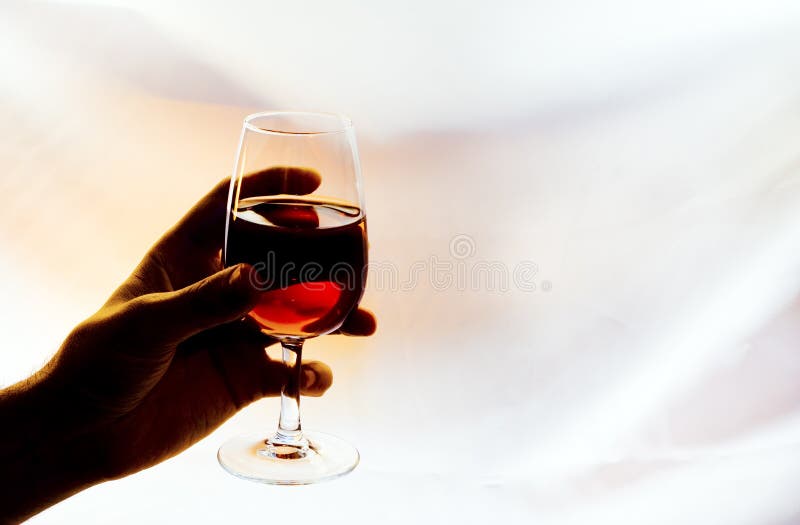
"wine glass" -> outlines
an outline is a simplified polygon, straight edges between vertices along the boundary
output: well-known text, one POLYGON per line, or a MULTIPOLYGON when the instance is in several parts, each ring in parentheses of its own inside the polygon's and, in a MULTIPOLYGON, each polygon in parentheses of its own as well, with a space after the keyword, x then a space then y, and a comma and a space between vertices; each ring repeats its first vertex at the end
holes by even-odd
POLYGON ((245 118, 234 171, 231 180, 223 257, 226 267, 240 263, 252 264, 251 281, 262 290, 259 301, 248 315, 259 324, 263 332, 279 340, 289 377, 281 393, 281 411, 277 430, 270 435, 260 434, 232 438, 219 449, 218 461, 229 472, 244 479, 273 484, 309 484, 338 477, 352 471, 360 460, 357 449, 336 436, 301 429, 299 408, 303 341, 335 331, 359 302, 364 288, 367 257, 366 227, 362 183, 354 132, 350 119, 334 114, 298 112, 263 112, 245 118))

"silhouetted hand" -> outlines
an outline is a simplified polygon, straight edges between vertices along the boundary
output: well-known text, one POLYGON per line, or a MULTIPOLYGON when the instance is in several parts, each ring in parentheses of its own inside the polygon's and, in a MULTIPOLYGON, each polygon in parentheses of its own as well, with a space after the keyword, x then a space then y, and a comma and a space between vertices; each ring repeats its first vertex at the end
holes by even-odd
MULTIPOLYGON (((224 234, 228 183, 221 183, 203 199, 149 251, 133 273, 98 312, 73 330, 55 357, 33 378, 0 393, 0 462, 8 464, 6 479, 20 478, 22 485, 0 496, 0 516, 22 519, 92 484, 134 473, 175 455, 201 439, 244 406, 262 397, 279 394, 287 374, 283 364, 269 359, 263 348, 276 341, 263 334, 253 322, 243 318, 258 299, 258 291, 251 285, 248 265, 222 269, 220 249, 224 234)), ((257 189, 262 193, 310 193, 321 183, 312 171, 305 177, 285 180, 274 173, 263 173, 257 189)), ((320 395, 332 384, 331 370, 321 362, 303 363, 304 395, 320 395)), ((368 335, 375 331, 375 318, 365 310, 355 310, 341 328, 343 334, 368 335)))

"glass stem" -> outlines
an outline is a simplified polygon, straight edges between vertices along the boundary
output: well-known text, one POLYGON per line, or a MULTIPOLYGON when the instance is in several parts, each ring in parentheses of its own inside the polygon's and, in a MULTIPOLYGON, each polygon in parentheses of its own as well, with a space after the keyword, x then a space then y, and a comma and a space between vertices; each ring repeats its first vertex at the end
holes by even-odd
POLYGON ((302 355, 303 339, 298 340, 286 340, 281 342, 283 361, 288 370, 287 380, 281 391, 281 409, 279 421, 279 427, 276 434, 277 441, 287 445, 306 446, 307 444, 302 434, 300 419, 300 389, 302 382, 302 355))

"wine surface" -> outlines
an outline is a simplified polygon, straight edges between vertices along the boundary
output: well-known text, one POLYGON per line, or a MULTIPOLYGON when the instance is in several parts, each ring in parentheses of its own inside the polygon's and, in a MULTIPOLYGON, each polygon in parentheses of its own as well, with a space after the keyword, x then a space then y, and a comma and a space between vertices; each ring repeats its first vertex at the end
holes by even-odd
POLYGON ((264 332, 277 337, 313 337, 336 330, 363 295, 366 263, 366 228, 365 217, 359 208, 348 203, 297 196, 268 196, 242 199, 229 218, 224 257, 226 266, 247 262, 255 268, 250 278, 263 290, 260 301, 248 315, 258 322, 264 332))

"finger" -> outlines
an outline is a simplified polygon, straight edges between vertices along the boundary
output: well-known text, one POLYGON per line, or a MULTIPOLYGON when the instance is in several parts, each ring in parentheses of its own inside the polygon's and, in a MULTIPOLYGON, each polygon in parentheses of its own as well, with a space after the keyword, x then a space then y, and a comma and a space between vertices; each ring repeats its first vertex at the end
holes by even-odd
MULTIPOLYGON (((278 342, 261 332, 257 324, 248 318, 211 329, 198 334, 180 345, 180 353, 185 356, 207 351, 212 357, 211 362, 226 385, 230 397, 237 409, 266 396, 278 396, 288 377, 288 368, 281 362, 270 359, 263 348, 278 342)), ((301 395, 316 397, 323 395, 332 385, 332 372, 329 366, 319 361, 302 362, 301 382, 301 395)))
POLYGON ((234 197, 242 198, 266 195, 284 194, 303 195, 311 193, 318 188, 321 183, 320 173, 308 168, 278 166, 245 175, 239 180, 226 179, 220 182, 203 198, 166 234, 161 242, 167 245, 185 246, 188 244, 196 247, 217 250, 223 242, 226 217, 229 211, 227 205, 230 192, 234 190, 234 197))
POLYGON ((288 369, 282 362, 273 360, 269 358, 263 346, 252 340, 229 338, 227 340, 209 350, 210 363, 222 381, 233 405, 236 410, 264 397, 279 395, 288 378, 288 369))
POLYGON ((246 346, 264 349, 279 342, 262 332, 260 326, 250 316, 203 331, 183 341, 178 348, 178 352, 186 355, 205 351, 216 348, 227 349, 233 344, 240 346, 246 346))
POLYGON ((223 270, 178 291, 145 295, 133 300, 129 304, 131 324, 139 331, 144 331, 165 343, 180 342, 199 332, 240 318, 246 315, 258 301, 260 292, 250 281, 250 266, 241 264, 223 270))
POLYGON ((288 166, 275 166, 260 171, 248 174, 241 178, 238 190, 238 199, 257 196, 285 194, 292 195, 303 195, 311 193, 321 185, 321 177, 319 173, 311 168, 288 166))
MULTIPOLYGON (((270 359, 264 349, 265 344, 275 343, 274 339, 269 338, 244 323, 237 322, 228 324, 206 332, 190 340, 206 347, 209 351, 212 364, 225 384, 229 395, 237 410, 246 405, 263 397, 279 395, 289 376, 289 369, 281 362, 270 359)), ((310 361, 302 364, 300 382, 302 395, 316 397, 323 395, 332 386, 332 372, 329 366, 319 361, 310 361)))
POLYGON ((376 316, 366 309, 358 308, 351 313, 344 322, 342 326, 334 333, 340 333, 345 335, 360 336, 368 336, 375 333, 377 326, 376 316))
MULTIPOLYGON (((270 359, 264 350, 256 346, 233 344, 229 341, 227 348, 215 350, 209 353, 212 365, 222 379, 232 402, 236 410, 262 398, 278 396, 289 378, 289 370, 283 363, 270 359)), ((320 398, 332 385, 332 373, 330 367, 318 360, 302 364, 301 395, 320 398)))
POLYGON ((301 394, 306 396, 317 397, 321 396, 329 389, 332 384, 332 372, 329 366, 322 362, 318 361, 311 361, 302 364, 302 379, 301 394))

